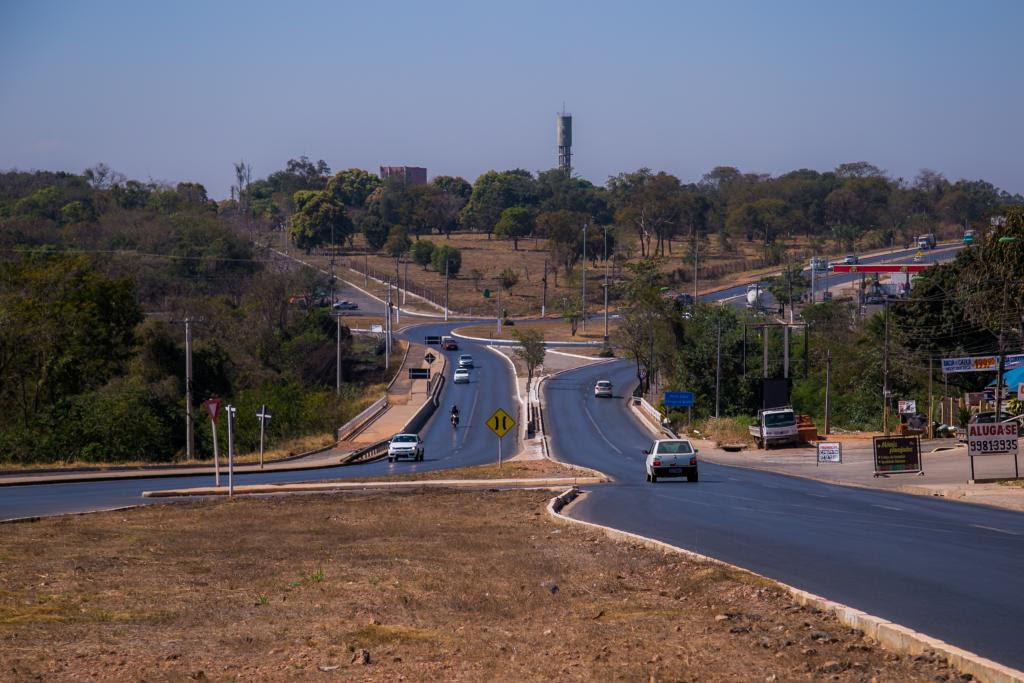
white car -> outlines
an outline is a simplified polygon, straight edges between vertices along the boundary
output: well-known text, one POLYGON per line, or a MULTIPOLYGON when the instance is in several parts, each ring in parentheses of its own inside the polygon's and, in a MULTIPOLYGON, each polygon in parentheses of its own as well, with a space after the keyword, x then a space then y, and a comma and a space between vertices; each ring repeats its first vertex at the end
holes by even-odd
POLYGON ((387 457, 389 462, 393 462, 401 458, 406 458, 421 462, 424 458, 424 452, 423 443, 417 434, 396 434, 389 443, 387 457))
POLYGON ((594 393, 595 397, 602 397, 613 398, 613 384, 608 380, 600 380, 595 384, 594 393))
POLYGON ((333 304, 333 308, 336 310, 357 310, 359 306, 355 303, 350 301, 344 300, 342 301, 338 301, 333 304))
POLYGON ((463 368, 459 368, 455 370, 453 380, 454 383, 469 383, 470 379, 470 373, 468 369, 463 368))
POLYGON ((647 482, 656 483, 660 477, 686 477, 689 482, 698 482, 698 472, 697 451, 687 439, 656 440, 650 450, 645 450, 646 458, 645 465, 647 482))
POLYGON ((458 367, 463 369, 468 368, 474 368, 474 362, 472 356, 469 354, 462 354, 459 358, 458 363, 458 367))

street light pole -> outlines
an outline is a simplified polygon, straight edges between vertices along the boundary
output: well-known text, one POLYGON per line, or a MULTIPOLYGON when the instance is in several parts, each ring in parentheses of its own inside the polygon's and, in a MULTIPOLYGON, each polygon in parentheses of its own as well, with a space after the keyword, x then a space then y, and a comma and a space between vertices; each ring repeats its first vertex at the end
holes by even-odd
POLYGON ((582 318, 582 334, 586 336, 587 299, 586 301, 586 251, 587 229, 587 223, 584 223, 583 229, 582 268, 582 303, 581 301, 583 315, 582 318))
POLYGON ((608 230, 607 224, 604 228, 604 257, 605 263, 604 286, 604 331, 603 338, 605 350, 608 347, 609 335, 608 310, 609 298, 608 288, 609 284, 608 280, 609 276, 608 269, 609 265, 608 258, 608 242, 607 238, 608 230))

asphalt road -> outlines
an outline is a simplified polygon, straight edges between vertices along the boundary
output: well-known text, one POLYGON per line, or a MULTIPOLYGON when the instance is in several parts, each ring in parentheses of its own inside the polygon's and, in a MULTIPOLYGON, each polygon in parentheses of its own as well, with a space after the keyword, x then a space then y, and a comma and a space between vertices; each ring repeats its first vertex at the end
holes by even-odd
POLYGON ((1024 514, 940 499, 835 486, 786 476, 701 462, 699 484, 665 479, 654 485, 645 482, 642 449, 649 448, 653 438, 629 413, 626 397, 636 381, 631 363, 618 362, 566 372, 543 384, 552 449, 560 460, 596 468, 614 477, 614 484, 587 488, 591 492, 569 510, 571 516, 648 536, 729 562, 904 625, 1018 669, 1024 669, 1024 639, 1019 628, 1024 619, 1024 514), (593 386, 598 379, 612 379, 617 399, 594 399, 593 386))
MULTIPOLYGON (((704 301, 720 302, 739 307, 745 306, 747 284, 743 284, 700 297, 704 301)), ((861 259, 860 264, 879 264, 886 263, 907 264, 912 263, 913 256, 920 250, 916 248, 902 250, 880 256, 866 257, 861 259)), ((965 247, 961 244, 943 245, 933 250, 923 250, 921 263, 939 263, 952 260, 960 250, 965 247)), ((830 288, 850 283, 860 279, 859 274, 838 274, 829 272, 826 279, 824 271, 816 275, 818 291, 824 291, 827 283, 830 288)), ((773 306, 772 296, 766 292, 761 296, 766 306, 773 306)), ((809 275, 809 269, 805 268, 803 272, 809 275)))
MULTIPOLYGON (((501 356, 474 342, 461 342, 459 352, 443 352, 449 355, 446 380, 439 409, 421 432, 424 443, 425 458, 423 462, 400 461, 392 464, 384 460, 363 464, 324 469, 242 474, 234 476, 234 484, 285 483, 388 475, 475 465, 497 461, 497 439, 483 422, 500 406, 515 418, 518 414, 518 402, 512 398, 515 394, 511 364, 501 356), (450 380, 460 353, 472 353, 477 367, 471 371, 471 383, 455 385, 450 380), (460 427, 453 429, 447 416, 453 403, 458 403, 461 413, 460 427)), ((0 488, 0 520, 91 511, 168 501, 141 497, 142 491, 212 485, 213 476, 205 474, 192 476, 17 486, 0 488)), ((460 323, 430 323, 408 329, 401 334, 422 344, 424 336, 445 334, 460 323)), ((518 449, 517 432, 510 432, 503 440, 504 454, 511 455, 518 449)), ((226 487, 226 475, 222 472, 222 484, 226 487)))

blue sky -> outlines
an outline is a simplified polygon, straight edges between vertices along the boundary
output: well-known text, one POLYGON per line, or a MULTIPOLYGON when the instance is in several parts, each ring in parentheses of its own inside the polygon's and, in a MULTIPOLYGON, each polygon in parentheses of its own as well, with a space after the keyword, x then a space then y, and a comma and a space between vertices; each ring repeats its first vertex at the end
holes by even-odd
POLYGON ((233 178, 232 162, 245 158, 261 178, 299 155, 325 159, 333 169, 399 164, 427 166, 429 173, 461 175, 472 181, 483 170, 521 167, 536 171, 556 165, 555 114, 564 105, 574 116, 574 168, 580 176, 602 184, 609 175, 648 166, 693 182, 716 164, 775 174, 802 167, 828 170, 842 162, 866 160, 908 179, 927 166, 952 178, 983 178, 1011 192, 1024 192, 1024 90, 1021 86, 1024 55, 1017 32, 1024 21, 1024 2, 532 2, 152 2, 0 0, 0 168, 80 170, 102 161, 133 178, 203 182, 214 197, 225 197, 233 178))

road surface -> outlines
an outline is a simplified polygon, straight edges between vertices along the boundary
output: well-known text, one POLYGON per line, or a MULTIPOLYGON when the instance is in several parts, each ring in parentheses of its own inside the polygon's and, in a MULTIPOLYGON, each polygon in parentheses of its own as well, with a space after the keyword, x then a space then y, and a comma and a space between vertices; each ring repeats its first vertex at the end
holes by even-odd
POLYGON ((700 483, 668 480, 653 484, 645 483, 642 449, 649 448, 654 437, 629 414, 625 397, 636 383, 632 363, 621 361, 564 373, 544 383, 547 424, 552 425, 551 444, 554 454, 563 461, 595 468, 615 478, 611 485, 585 487, 591 492, 570 509, 571 516, 648 536, 729 562, 911 628, 1015 668, 1024 669, 1024 637, 1019 628, 1024 619, 1024 514, 919 496, 843 487, 747 469, 700 463, 700 483), (595 399, 592 388, 598 379, 612 379, 618 399, 595 399))

